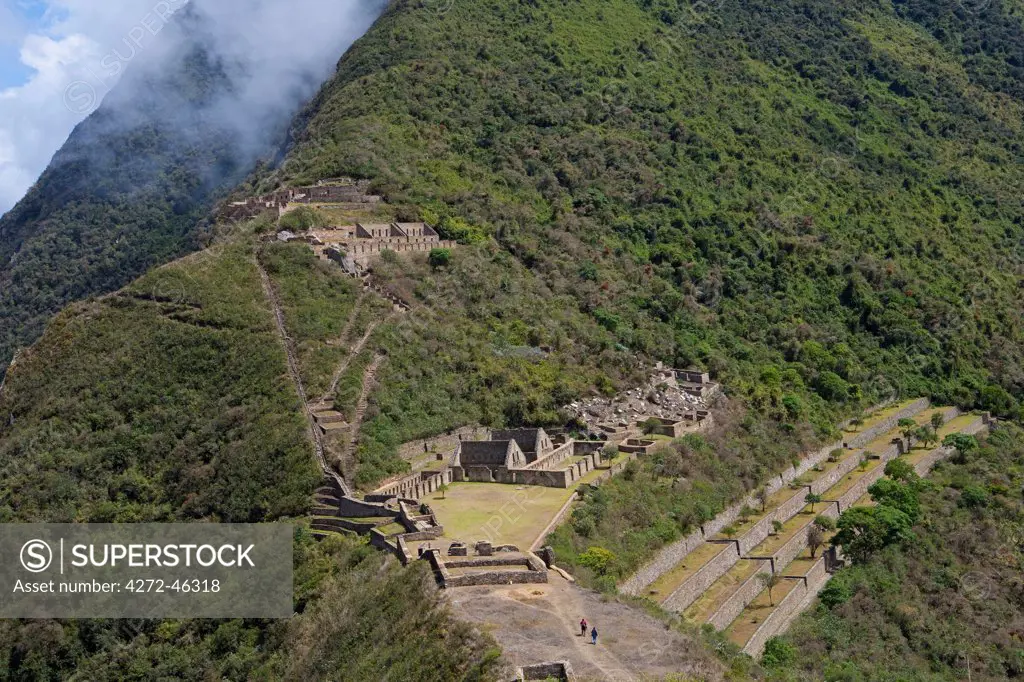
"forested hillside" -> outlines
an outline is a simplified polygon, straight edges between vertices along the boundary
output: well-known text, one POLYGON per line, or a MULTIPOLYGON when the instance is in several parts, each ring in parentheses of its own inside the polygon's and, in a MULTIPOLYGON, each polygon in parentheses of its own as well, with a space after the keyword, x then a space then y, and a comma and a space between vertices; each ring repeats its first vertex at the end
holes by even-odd
POLYGON ((204 222, 216 192, 239 181, 248 171, 228 132, 204 121, 204 108, 217 100, 218 92, 230 83, 222 64, 211 60, 196 42, 183 47, 173 61, 176 68, 156 75, 141 67, 109 95, 99 109, 79 125, 27 196, 0 220, 0 330, 0 366, 5 372, 12 353, 36 340, 49 318, 70 302, 94 293, 116 289, 161 263, 199 247, 204 222))
MULTIPOLYGON (((412 311, 377 328, 365 351, 383 356, 359 441, 353 482, 366 489, 407 467, 397 445, 475 421, 494 426, 564 423, 558 408, 579 395, 628 387, 655 361, 708 368, 729 394, 715 434, 634 469, 590 500, 593 518, 558 530, 568 566, 578 548, 622 542, 601 588, 760 483, 866 407, 896 396, 919 396, 1020 420, 1024 385, 1024 10, 1018 1, 729 0, 713 3, 666 0, 487 0, 447 3, 395 0, 292 126, 300 142, 279 167, 258 172, 241 191, 256 192, 343 175, 369 179, 401 220, 423 219, 462 244, 447 263, 382 257, 373 277, 412 303, 412 311)), ((8 376, 0 402, 0 520, 271 520, 303 515, 318 476, 255 269, 255 230, 273 230, 265 224, 221 227, 216 248, 149 274, 114 295, 87 301, 62 314, 8 376)), ((90 678, 256 678, 446 679, 488 679, 496 663, 486 638, 451 620, 421 571, 401 573, 367 549, 346 542, 316 546, 300 531, 296 606, 304 614, 292 623, 9 623, 0 628, 0 679, 59 679, 77 668, 90 678), (352 625, 367 605, 375 617, 352 625)), ((128 137, 103 137, 109 109, 84 124, 74 139, 108 150, 104 166, 70 153, 0 225, 0 257, 16 259, 0 273, 0 358, 38 333, 44 320, 70 299, 119 285, 195 243, 196 225, 225 179, 240 177, 229 138, 199 126, 190 152, 172 153, 149 117, 128 137)), ((923 492, 922 558, 896 547, 843 575, 840 596, 800 624, 806 640, 774 643, 768 672, 731 657, 738 678, 874 680, 877 651, 907 659, 891 679, 907 679, 931 665, 952 680, 961 649, 985 648, 993 679, 1012 674, 1020 647, 999 635, 949 645, 948 632, 991 625, 1000 608, 1021 606, 1016 582, 999 590, 994 612, 951 611, 910 601, 884 612, 877 602, 927 573, 941 596, 962 569, 991 571, 998 556, 983 551, 968 564, 969 541, 947 553, 938 544, 966 523, 984 534, 1001 514, 1019 516, 1020 435, 1012 429, 923 492), (925 627, 933 615, 946 620, 934 639, 925 627), (842 633, 862 633, 859 648, 840 643, 842 633), (867 634, 859 616, 876 618, 880 630, 867 634)), ((349 303, 317 262, 280 252, 266 261, 293 284, 284 301, 304 326, 296 334, 305 373, 323 373, 314 351, 349 303), (302 281, 320 298, 302 302, 302 281)), ((218 85, 218 67, 196 55, 185 63, 201 87, 185 89, 198 102, 218 85)))
POLYGON ((299 0, 293 4, 246 2, 230 7, 221 2, 199 0, 158 4, 146 19, 161 19, 148 27, 144 46, 127 38, 105 57, 88 80, 70 84, 63 100, 51 104, 91 114, 75 129, 28 194, 0 220, 0 379, 13 353, 37 339, 48 319, 70 302, 122 287, 152 268, 209 242, 208 218, 213 205, 251 172, 259 159, 276 160, 287 142, 286 130, 294 114, 328 76, 341 53, 369 25, 380 10, 382 0, 342 0, 329 14, 317 15, 323 5, 315 0, 299 0))
POLYGON ((939 467, 928 482, 910 481, 908 486, 918 489, 919 507, 911 541, 882 548, 854 566, 839 573, 823 590, 818 608, 798 620, 788 634, 769 645, 764 661, 771 680, 893 680, 938 681, 1019 679, 1024 673, 1024 511, 1020 494, 1024 480, 1024 434, 1019 427, 1001 426, 980 449, 971 449, 939 467))
POLYGON ((256 265, 252 240, 239 233, 232 240, 154 271, 120 292, 69 307, 52 323, 43 339, 21 357, 0 394, 0 522, 149 522, 153 521, 295 522, 295 617, 288 621, 204 620, 3 621, 0 625, 0 680, 61 680, 77 675, 91 680, 218 679, 491 680, 499 655, 487 638, 451 617, 425 564, 405 569, 356 538, 316 542, 302 524, 322 475, 316 463, 256 265))
MULTIPOLYGON (((994 1, 973 14, 952 0, 898 4, 820 0, 772 2, 513 2, 490 0, 439 12, 415 2, 397 2, 350 54, 310 110, 306 141, 266 183, 306 181, 346 173, 372 177, 393 201, 405 201, 457 237, 492 236, 556 297, 564 296, 610 334, 612 344, 649 358, 708 367, 755 408, 783 422, 809 418, 826 431, 838 412, 897 391, 1016 415, 1024 384, 1021 320, 1024 246, 1021 182, 1024 29, 1017 4, 994 1)), ((495 333, 501 310, 491 310, 487 325, 495 333)), ((518 336, 545 336, 534 323, 518 336)))

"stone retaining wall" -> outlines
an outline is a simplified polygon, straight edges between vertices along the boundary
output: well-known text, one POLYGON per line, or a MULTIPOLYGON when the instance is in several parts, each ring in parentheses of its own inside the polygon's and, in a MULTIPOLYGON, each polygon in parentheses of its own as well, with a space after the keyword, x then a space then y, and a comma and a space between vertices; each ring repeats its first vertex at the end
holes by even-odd
POLYGON ((433 549, 423 552, 423 558, 431 564, 439 584, 444 588, 450 588, 481 585, 531 584, 548 582, 547 568, 540 559, 528 554, 524 559, 479 559, 461 560, 451 563, 452 567, 461 566, 492 566, 496 568, 503 566, 518 566, 523 568, 518 569, 486 571, 453 577, 448 570, 445 561, 441 556, 440 550, 433 549))
POLYGON ((719 608, 708 620, 707 622, 718 630, 723 630, 731 624, 764 588, 764 584, 759 577, 771 573, 771 562, 767 560, 755 560, 760 564, 753 574, 746 580, 739 587, 719 608))
POLYGON ((342 497, 339 503, 339 516, 358 518, 359 517, 369 517, 374 516, 398 518, 399 512, 388 508, 382 504, 364 502, 350 497, 342 497))
POLYGON ((515 470, 509 482, 519 484, 558 488, 568 488, 575 479, 575 470, 566 469, 566 470, 549 471, 543 470, 515 470))
MULTIPOLYGON (((703 541, 703 537, 713 535, 736 520, 744 505, 756 506, 755 494, 751 493, 748 497, 722 512, 703 526, 703 533, 698 529, 680 540, 661 549, 652 561, 642 567, 619 586, 619 591, 632 595, 638 595, 662 575, 680 562, 703 541)), ((765 484, 765 488, 772 494, 824 461, 834 449, 843 448, 843 441, 836 441, 808 455, 796 468, 791 467, 765 484)), ((925 398, 921 398, 876 424, 847 440, 847 444, 852 448, 860 447, 894 427, 900 418, 912 416, 927 408, 929 401, 925 398)))
POLYGON ((740 558, 735 540, 722 543, 723 549, 681 584, 663 603, 664 609, 682 612, 691 604, 719 578, 731 568, 740 558))
POLYGON ((773 524, 776 519, 776 513, 769 513, 762 519, 753 526, 738 539, 739 554, 743 555, 747 553, 753 548, 765 540, 773 528, 773 524))
POLYGON ((896 427, 899 419, 913 416, 928 408, 930 401, 926 398, 920 398, 882 421, 846 440, 851 448, 862 448, 880 435, 896 427))
POLYGON ((784 523, 794 517, 806 504, 806 486, 794 491, 794 496, 782 504, 778 509, 775 518, 781 522, 784 523))
POLYGON ((400 480, 378 489, 374 494, 389 497, 396 496, 416 500, 434 493, 443 485, 449 485, 452 481, 452 470, 446 469, 442 471, 425 471, 412 474, 400 480))
POLYGON ((837 500, 826 500, 826 502, 838 502, 838 511, 845 511, 866 493, 868 488, 884 476, 885 463, 900 455, 902 446, 894 444, 880 454, 881 464, 877 466, 860 478, 854 486, 837 500))
POLYGON ((423 447, 425 443, 429 444, 431 450, 441 452, 452 452, 463 439, 469 441, 486 440, 488 432, 486 428, 467 426, 458 429, 448 434, 444 434, 429 438, 409 442, 402 445, 398 448, 398 455, 406 460, 414 459, 424 454, 423 447))
POLYGON ((743 653, 756 657, 760 656, 768 639, 782 633, 792 621, 817 594, 827 581, 828 575, 825 569, 825 560, 823 556, 786 596, 778 602, 777 606, 755 632, 743 649, 743 653))
POLYGON ((344 252, 354 260, 359 261, 368 257, 378 255, 382 252, 389 250, 397 253, 420 252, 428 252, 436 248, 456 248, 457 242, 443 240, 431 242, 407 242, 381 243, 376 240, 367 240, 366 242, 356 241, 351 241, 342 245, 344 252))
POLYGON ((836 467, 811 483, 810 487, 810 491, 815 494, 822 494, 832 487, 840 480, 853 470, 856 469, 860 462, 860 458, 856 456, 850 456, 848 452, 847 457, 839 462, 836 467))
POLYGON ((379 530, 375 529, 369 532, 371 546, 383 551, 390 553, 397 557, 404 564, 407 560, 406 552, 399 547, 398 541, 391 541, 382 533, 379 530))
POLYGON ((387 525, 386 523, 372 522, 359 522, 333 517, 314 517, 311 521, 310 529, 317 530, 336 532, 348 531, 363 535, 367 534, 380 525, 387 525))
POLYGON ((571 665, 569 661, 556 661, 523 666, 517 670, 516 682, 527 682, 549 680, 554 680, 558 682, 572 682, 574 676, 571 665))
POLYGON ((573 444, 570 442, 560 446, 547 455, 534 461, 522 468, 528 470, 551 470, 557 467, 561 463, 574 456, 574 451, 573 444))
POLYGON ((807 546, 807 532, 806 527, 801 529, 789 540, 773 553, 772 558, 774 567, 776 572, 780 572, 802 552, 807 546))

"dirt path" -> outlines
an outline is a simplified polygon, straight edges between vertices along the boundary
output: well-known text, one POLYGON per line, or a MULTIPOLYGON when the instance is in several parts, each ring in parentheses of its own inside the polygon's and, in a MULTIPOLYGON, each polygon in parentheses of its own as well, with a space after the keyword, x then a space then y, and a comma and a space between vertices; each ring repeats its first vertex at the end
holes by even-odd
POLYGON ((552 660, 569 660, 580 681, 634 682, 663 679, 674 674, 709 680, 724 680, 724 668, 701 645, 632 606, 603 598, 600 594, 572 585, 555 572, 549 572, 549 584, 458 588, 445 592, 458 616, 476 624, 496 638, 512 666, 552 660), (598 644, 592 646, 589 636, 581 637, 578 624, 583 617, 599 631, 598 644))
POLYGON ((255 262, 260 274, 261 281, 265 296, 271 306, 279 338, 285 349, 289 374, 299 396, 308 425, 308 431, 318 461, 325 475, 336 480, 344 493, 350 495, 351 490, 347 483, 327 463, 324 444, 320 429, 315 420, 308 401, 292 343, 287 331, 279 300, 270 278, 256 253, 255 262))
POLYGON ((342 459, 346 466, 350 466, 355 457, 355 453, 358 442, 358 435, 364 419, 366 410, 368 406, 369 396, 376 378, 377 371, 386 357, 377 353, 366 369, 363 376, 361 393, 357 401, 354 416, 351 422, 351 426, 342 453, 342 459))
POLYGON ((375 321, 370 323, 365 333, 356 343, 352 345, 347 356, 339 364, 334 373, 329 387, 325 393, 317 402, 321 404, 327 404, 336 391, 341 378, 352 362, 365 347, 374 332, 381 322, 375 321))

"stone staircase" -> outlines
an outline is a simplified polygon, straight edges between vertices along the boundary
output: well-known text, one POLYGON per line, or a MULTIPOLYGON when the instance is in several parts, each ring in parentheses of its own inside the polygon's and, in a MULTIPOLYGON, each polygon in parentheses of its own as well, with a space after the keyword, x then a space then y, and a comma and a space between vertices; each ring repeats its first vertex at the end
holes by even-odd
POLYGON ((338 526, 335 521, 340 515, 341 498, 346 495, 331 477, 326 477, 323 485, 317 489, 314 495, 315 504, 312 510, 312 516, 311 527, 314 537, 325 537, 330 534, 344 533, 348 530, 338 526))

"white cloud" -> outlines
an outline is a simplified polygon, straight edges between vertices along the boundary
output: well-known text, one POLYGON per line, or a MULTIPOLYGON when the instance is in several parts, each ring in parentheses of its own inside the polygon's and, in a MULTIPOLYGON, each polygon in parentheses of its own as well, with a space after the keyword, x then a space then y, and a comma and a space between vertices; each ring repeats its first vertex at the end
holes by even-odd
POLYGON ((77 0, 60 0, 49 3, 42 25, 29 29, 22 20, 15 22, 10 9, 0 14, 0 24, 8 18, 6 41, 20 44, 20 61, 33 72, 26 84, 0 91, 0 214, 10 209, 36 179, 76 125, 91 109, 65 105, 65 91, 74 82, 91 78, 104 52, 103 46, 113 44, 120 31, 126 31, 131 25, 131 17, 143 13, 152 0, 105 0, 101 2, 77 0), (22 35, 11 35, 16 25, 22 35))
MULTIPOLYGON (((23 196, 76 125, 96 107, 137 55, 152 50, 170 15, 188 0, 48 0, 42 24, 29 30, 0 4, 0 41, 21 45, 21 61, 34 72, 26 84, 0 91, 0 214, 7 211, 23 196)), ((365 31, 383 5, 383 0, 193 0, 219 40, 214 48, 231 59, 242 55, 257 76, 238 83, 243 90, 240 102, 266 108, 294 105, 280 85, 299 84, 309 72, 323 77, 350 43, 365 31)))

